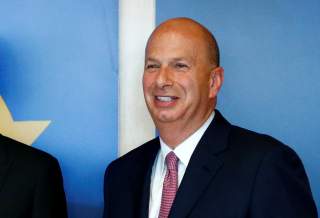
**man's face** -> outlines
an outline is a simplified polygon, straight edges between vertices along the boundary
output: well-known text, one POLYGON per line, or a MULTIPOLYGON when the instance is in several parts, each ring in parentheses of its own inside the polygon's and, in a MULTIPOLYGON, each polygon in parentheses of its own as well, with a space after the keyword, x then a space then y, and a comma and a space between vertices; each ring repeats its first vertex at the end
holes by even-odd
POLYGON ((212 110, 212 102, 215 97, 211 90, 212 80, 212 66, 209 62, 204 43, 196 37, 178 33, 172 32, 159 33, 154 35, 149 42, 146 51, 144 75, 143 76, 143 85, 145 100, 152 117, 156 125, 160 123, 168 122, 183 121, 187 124, 194 124, 198 125, 212 110))

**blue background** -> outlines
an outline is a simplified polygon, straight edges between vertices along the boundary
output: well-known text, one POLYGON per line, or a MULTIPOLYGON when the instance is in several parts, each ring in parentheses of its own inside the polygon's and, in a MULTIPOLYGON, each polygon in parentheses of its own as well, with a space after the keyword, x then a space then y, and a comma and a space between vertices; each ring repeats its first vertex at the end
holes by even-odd
MULTIPOLYGON (((40 137, 33 146, 49 152, 58 158, 62 168, 67 195, 70 218, 101 218, 103 205, 102 194, 104 169, 107 164, 117 156, 118 74, 118 1, 104 0, 59 0, 55 1, 43 0, 0 0, 0 93, 4 98, 15 120, 51 120, 49 127, 40 137)), ((259 132, 268 133, 294 148, 303 160, 312 186, 313 193, 319 208, 320 202, 320 140, 319 136, 320 118, 318 110, 320 106, 320 27, 320 2, 316 0, 299 1, 295 0, 249 0, 245 2, 236 0, 217 1, 201 0, 196 1, 186 0, 158 0, 156 9, 157 23, 171 17, 188 16, 197 20, 213 31, 220 45, 222 65, 225 69, 225 83, 219 98, 219 109, 233 123, 259 132)))
POLYGON ((220 46, 221 54, 221 64, 225 70, 225 82, 219 98, 218 108, 232 123, 258 132, 270 134, 294 148, 303 161, 312 187, 313 194, 319 210, 320 202, 320 117, 319 113, 320 101, 320 0, 307 0, 303 1, 293 0, 254 0, 240 1, 236 0, 218 1, 200 0, 196 1, 188 0, 158 0, 156 9, 157 24, 171 17, 185 16, 193 18, 203 24, 214 33, 220 46))
POLYGON ((16 0, 0 1, 0 92, 7 104, 15 120, 52 120, 51 124, 38 139, 33 146, 49 152, 58 158, 63 171, 64 181, 68 202, 69 214, 71 218, 95 218, 102 217, 103 201, 103 176, 106 165, 117 156, 117 135, 118 47, 118 1, 84 0, 71 1, 67 0, 30 0, 26 1, 16 0))

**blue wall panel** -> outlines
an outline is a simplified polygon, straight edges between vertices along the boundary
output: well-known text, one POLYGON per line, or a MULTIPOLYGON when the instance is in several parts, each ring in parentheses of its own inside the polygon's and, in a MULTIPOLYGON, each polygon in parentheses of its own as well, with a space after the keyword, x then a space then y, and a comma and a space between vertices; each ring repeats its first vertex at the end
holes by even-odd
POLYGON ((236 0, 218 1, 200 0, 196 1, 186 0, 171 1, 167 0, 157 1, 157 24, 171 17, 187 16, 195 19, 209 28, 215 35, 220 45, 221 55, 221 63, 225 70, 225 84, 220 94, 218 107, 221 111, 232 123, 255 131, 269 134, 279 139, 295 149, 303 161, 311 183, 313 194, 320 210, 320 140, 319 136, 320 124, 319 110, 320 106, 320 48, 320 1, 316 0, 297 1, 287 0, 263 0, 259 1, 249 0, 244 2, 236 0))
POLYGON ((16 120, 52 120, 48 128, 33 145, 52 154, 58 158, 62 167, 70 214, 70 218, 93 218, 102 216, 103 198, 103 176, 106 165, 117 156, 117 121, 118 47, 118 1, 103 1, 99 0, 83 1, 66 1, 32 0, 26 1, 13 0, 0 2, 0 92, 16 120))

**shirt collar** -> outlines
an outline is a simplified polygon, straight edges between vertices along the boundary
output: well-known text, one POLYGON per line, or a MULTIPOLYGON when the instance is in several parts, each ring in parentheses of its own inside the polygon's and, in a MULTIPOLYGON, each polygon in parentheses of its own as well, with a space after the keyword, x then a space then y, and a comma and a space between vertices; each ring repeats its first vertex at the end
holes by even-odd
POLYGON ((187 166, 191 157, 191 156, 200 140, 206 130, 214 118, 215 112, 213 111, 212 113, 203 125, 195 132, 178 145, 175 149, 171 149, 159 136, 161 149, 160 154, 162 159, 165 160, 166 155, 170 152, 173 151, 182 163, 186 166, 187 166))

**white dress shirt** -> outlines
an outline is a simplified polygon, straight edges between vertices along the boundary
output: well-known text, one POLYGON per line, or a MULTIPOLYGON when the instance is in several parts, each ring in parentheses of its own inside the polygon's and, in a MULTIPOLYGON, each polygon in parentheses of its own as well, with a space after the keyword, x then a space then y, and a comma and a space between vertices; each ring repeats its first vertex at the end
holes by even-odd
POLYGON ((158 218, 159 214, 162 195, 163 183, 167 168, 166 169, 165 159, 166 155, 172 150, 179 159, 178 164, 178 188, 180 184, 184 175, 190 159, 196 147, 204 133, 210 124, 214 117, 214 110, 213 112, 204 124, 195 132, 181 143, 173 150, 167 145, 164 142, 160 136, 160 145, 161 147, 157 155, 152 169, 150 189, 149 210, 149 218, 158 218))

